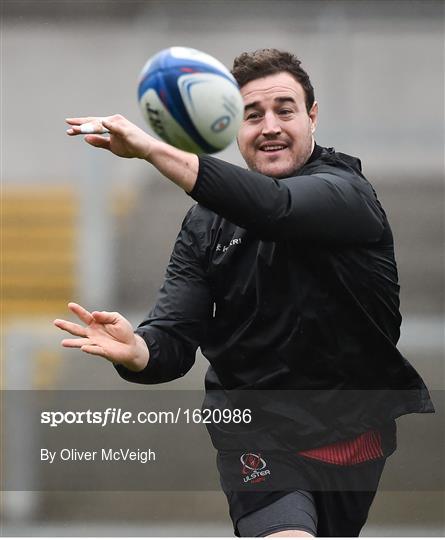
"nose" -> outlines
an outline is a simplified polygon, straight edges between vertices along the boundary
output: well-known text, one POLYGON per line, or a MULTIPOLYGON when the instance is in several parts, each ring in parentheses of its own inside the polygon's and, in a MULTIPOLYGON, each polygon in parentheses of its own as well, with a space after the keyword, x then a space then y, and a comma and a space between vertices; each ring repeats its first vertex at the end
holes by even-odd
POLYGON ((276 116, 271 110, 265 113, 263 120, 262 135, 267 136, 272 136, 277 135, 281 133, 281 128, 279 120, 276 116))

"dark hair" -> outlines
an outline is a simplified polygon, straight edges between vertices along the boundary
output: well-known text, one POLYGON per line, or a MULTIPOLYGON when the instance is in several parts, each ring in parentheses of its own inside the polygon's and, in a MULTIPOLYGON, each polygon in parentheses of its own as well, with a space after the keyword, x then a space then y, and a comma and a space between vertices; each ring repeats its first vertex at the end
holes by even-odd
POLYGON ((234 59, 232 73, 238 84, 241 87, 253 80, 282 72, 287 72, 293 76, 302 86, 305 94, 305 100, 307 112, 309 112, 314 102, 314 90, 309 77, 305 70, 301 66, 301 61, 293 54, 275 49, 260 49, 253 52, 244 52, 234 59))

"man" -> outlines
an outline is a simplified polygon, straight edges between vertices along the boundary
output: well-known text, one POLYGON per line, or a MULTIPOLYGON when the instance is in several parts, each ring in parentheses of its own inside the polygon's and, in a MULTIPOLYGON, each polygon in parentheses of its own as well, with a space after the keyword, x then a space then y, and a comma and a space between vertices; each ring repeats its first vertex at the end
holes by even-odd
POLYGON ((400 324, 397 276, 390 226, 372 188, 362 174, 359 160, 314 144, 318 110, 310 80, 297 58, 288 53, 267 49, 239 55, 232 71, 240 86, 245 105, 244 119, 238 135, 238 144, 250 172, 211 157, 189 154, 154 139, 122 117, 68 119, 70 136, 82 133, 81 124, 90 123, 96 132, 85 137, 88 143, 123 157, 145 159, 199 203, 191 208, 182 224, 156 305, 134 333, 129 322, 117 313, 89 312, 77 304, 68 304, 84 325, 58 320, 54 324, 79 338, 63 340, 62 345, 104 357, 114 363, 121 377, 134 382, 159 383, 181 377, 191 368, 198 345, 211 364, 206 377, 207 405, 211 408, 223 408, 231 391, 258 390, 267 428, 256 432, 248 441, 247 450, 233 452, 220 425, 209 428, 218 453, 218 464, 236 534, 243 536, 357 536, 365 522, 387 457, 395 450, 395 417, 412 412, 434 412, 433 406, 422 379, 396 349, 400 324), (110 131, 109 138, 102 135, 104 127, 110 131), (281 480, 274 484, 274 470, 281 480))

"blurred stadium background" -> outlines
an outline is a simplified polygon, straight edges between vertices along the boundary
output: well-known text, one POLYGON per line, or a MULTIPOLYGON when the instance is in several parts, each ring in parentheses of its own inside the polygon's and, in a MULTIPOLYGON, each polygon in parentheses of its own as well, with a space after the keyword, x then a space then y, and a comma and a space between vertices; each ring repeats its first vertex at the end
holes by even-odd
MULTIPOLYGON (((396 242, 404 321, 400 348, 424 378, 442 404, 444 385, 444 184, 444 2, 420 0, 205 1, 104 1, 2 0, 1 5, 1 125, 2 389, 129 389, 103 361, 60 349, 60 335, 50 324, 55 317, 66 316, 66 301, 75 300, 92 309, 119 310, 136 323, 153 302, 183 215, 194 202, 143 162, 121 160, 65 136, 65 116, 123 114, 143 128, 136 100, 137 75, 148 56, 170 45, 192 46, 212 54, 229 66, 239 52, 265 47, 288 49, 300 56, 313 81, 321 112, 316 142, 360 157, 366 174, 375 187, 392 224, 396 242)), ((224 495, 218 492, 62 492, 3 492, 1 536, 231 536, 224 495)), ((384 475, 388 485, 397 485, 397 476, 412 476, 411 489, 379 491, 364 536, 443 536, 445 516, 443 485, 430 490, 415 483, 434 466, 444 466, 443 416, 439 414, 399 419, 399 450, 389 461, 384 475)), ((199 354, 194 368, 177 387, 200 388, 207 363, 199 354)), ((1 432, 13 445, 33 446, 29 435, 19 424, 15 434, 1 432)), ((226 160, 242 164, 235 144, 219 155, 226 160)))

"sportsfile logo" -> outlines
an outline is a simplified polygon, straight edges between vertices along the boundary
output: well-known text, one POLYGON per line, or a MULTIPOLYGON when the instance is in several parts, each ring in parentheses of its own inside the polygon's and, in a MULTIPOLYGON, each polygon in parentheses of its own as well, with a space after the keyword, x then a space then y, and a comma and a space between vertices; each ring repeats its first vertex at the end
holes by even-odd
POLYGON ((253 484, 258 483, 265 481, 267 476, 271 474, 270 470, 268 469, 265 461, 260 454, 248 453, 244 453, 240 458, 242 465, 242 471, 243 479, 244 483, 249 483, 253 484))

